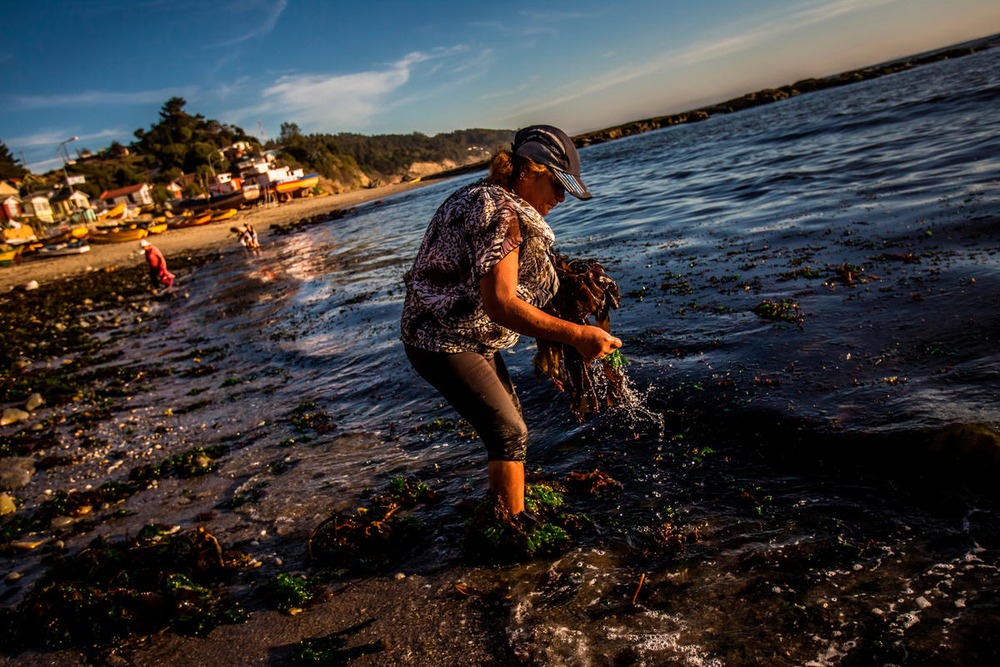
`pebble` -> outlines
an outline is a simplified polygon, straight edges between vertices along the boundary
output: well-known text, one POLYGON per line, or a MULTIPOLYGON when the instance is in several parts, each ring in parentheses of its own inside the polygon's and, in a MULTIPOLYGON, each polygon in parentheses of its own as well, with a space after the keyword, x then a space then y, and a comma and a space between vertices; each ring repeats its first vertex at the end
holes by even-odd
POLYGON ((19 572, 13 571, 6 575, 5 579, 8 583, 12 583, 19 580, 24 576, 19 572))
POLYGON ((4 426, 29 419, 31 415, 27 412, 17 408, 5 408, 0 416, 0 426, 4 426))
POLYGON ((2 516, 15 513, 17 509, 16 504, 13 497, 7 493, 0 493, 0 516, 2 516))
POLYGON ((45 403, 44 398, 38 393, 33 393, 27 400, 25 405, 25 409, 29 412, 33 412, 39 407, 45 403))
POLYGON ((916 598, 916 603, 921 609, 925 609, 932 606, 931 602, 929 602, 925 597, 921 596, 916 598))
POLYGON ((399 572, 395 574, 395 578, 397 581, 402 580, 406 578, 406 577, 405 573, 399 572))

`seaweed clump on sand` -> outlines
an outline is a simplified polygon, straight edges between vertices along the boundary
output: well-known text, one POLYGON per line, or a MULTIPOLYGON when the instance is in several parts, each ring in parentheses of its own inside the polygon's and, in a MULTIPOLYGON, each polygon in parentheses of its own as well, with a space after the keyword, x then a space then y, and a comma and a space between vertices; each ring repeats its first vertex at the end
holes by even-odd
POLYGON ((413 549, 422 536, 423 523, 411 514, 405 514, 400 510, 409 510, 423 503, 435 503, 438 499, 437 493, 426 484, 406 477, 396 477, 390 481, 385 491, 375 494, 367 507, 359 507, 352 513, 335 512, 317 526, 310 537, 308 545, 310 559, 317 564, 345 572, 377 572, 397 562, 413 549))
POLYGON ((601 470, 595 470, 589 473, 570 472, 564 484, 554 481, 527 485, 525 489, 525 511, 512 517, 505 506, 491 499, 478 504, 466 526, 466 552, 471 558, 503 562, 517 562, 540 556, 560 553, 570 546, 574 535, 580 533, 590 522, 587 517, 568 511, 566 496, 568 492, 598 500, 616 499, 621 494, 622 485, 601 470))
MULTIPOLYGON (((537 372, 550 378, 558 389, 570 395, 570 411, 581 421, 588 415, 601 413, 602 407, 614 406, 625 393, 625 379, 622 369, 624 358, 618 353, 593 364, 585 360, 573 346, 537 338, 537 352, 533 362, 537 372)), ((600 263, 593 259, 570 259, 562 255, 555 255, 554 263, 560 284, 556 294, 546 307, 546 311, 562 319, 579 324, 591 324, 610 332, 610 311, 621 305, 619 288, 600 263)))
POLYGON ((250 616, 239 604, 229 599, 222 584, 237 571, 260 565, 250 557, 240 552, 224 550, 216 538, 201 527, 184 534, 179 528, 150 524, 134 538, 121 540, 94 539, 87 547, 72 555, 56 558, 41 579, 17 607, 3 610, 3 643, 7 650, 20 650, 30 647, 98 647, 171 629, 182 633, 202 636, 219 624, 246 621, 250 616))

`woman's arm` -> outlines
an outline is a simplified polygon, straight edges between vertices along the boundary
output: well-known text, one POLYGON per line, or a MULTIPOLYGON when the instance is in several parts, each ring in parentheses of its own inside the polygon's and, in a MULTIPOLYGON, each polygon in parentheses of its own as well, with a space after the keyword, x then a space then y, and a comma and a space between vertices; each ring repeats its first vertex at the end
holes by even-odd
POLYGON ((589 360, 605 356, 622 345, 622 341, 598 327, 573 323, 553 316, 520 299, 516 293, 518 278, 518 249, 514 249, 479 281, 485 313, 496 323, 524 335, 571 345, 577 349, 585 359, 589 360))

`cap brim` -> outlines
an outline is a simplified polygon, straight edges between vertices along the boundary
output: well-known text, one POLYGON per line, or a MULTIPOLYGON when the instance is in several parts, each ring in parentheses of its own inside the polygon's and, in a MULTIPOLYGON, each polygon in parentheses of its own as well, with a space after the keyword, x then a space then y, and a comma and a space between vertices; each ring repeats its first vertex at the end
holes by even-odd
POLYGON ((550 168, 552 172, 564 187, 567 192, 577 198, 582 200, 586 200, 592 198, 592 194, 587 189, 583 182, 577 177, 573 175, 554 168, 550 168))

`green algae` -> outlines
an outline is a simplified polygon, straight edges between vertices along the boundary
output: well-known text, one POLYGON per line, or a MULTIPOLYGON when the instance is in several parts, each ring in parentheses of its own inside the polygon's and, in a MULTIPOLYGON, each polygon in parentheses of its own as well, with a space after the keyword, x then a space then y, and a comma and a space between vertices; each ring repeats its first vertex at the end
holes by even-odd
POLYGON ((801 327, 804 318, 797 303, 792 300, 773 301, 765 299, 753 308, 753 312, 763 319, 795 323, 801 327))
POLYGON ((274 579, 265 586, 265 594, 269 602, 281 613, 294 615, 309 605, 314 601, 325 597, 323 587, 319 580, 299 574, 279 573, 274 579))
POLYGON ((310 536, 308 548, 310 558, 316 565, 346 572, 375 572, 383 570, 407 556, 423 536, 425 529, 423 522, 416 516, 400 512, 439 500, 436 492, 427 485, 407 477, 395 477, 387 484, 385 490, 372 495, 367 506, 358 507, 354 512, 336 512, 320 523, 310 536))
POLYGON ((16 609, 4 609, 4 646, 16 650, 31 647, 95 646, 119 642, 134 637, 151 635, 168 628, 191 634, 203 635, 218 624, 245 621, 249 616, 242 607, 228 599, 223 582, 233 574, 256 563, 240 552, 224 551, 214 537, 202 528, 185 533, 176 528, 152 524, 146 526, 135 538, 118 540, 95 539, 78 552, 53 558, 43 576, 16 609))
POLYGON ((214 458, 228 452, 228 447, 223 444, 206 448, 197 446, 166 459, 157 464, 140 466, 130 472, 129 479, 133 481, 144 483, 170 476, 184 479, 206 474, 216 469, 219 463, 214 458))
POLYGON ((369 620, 346 629, 320 637, 303 639, 295 645, 290 664, 298 666, 318 665, 329 666, 347 665, 352 660, 368 654, 378 653, 386 650, 386 646, 380 639, 374 642, 353 647, 348 647, 348 637, 370 626, 374 621, 369 620))
POLYGON ((300 432, 312 431, 322 434, 330 432, 336 429, 337 425, 332 416, 325 412, 316 409, 317 405, 313 402, 306 402, 298 405, 291 413, 289 421, 296 430, 300 432))

